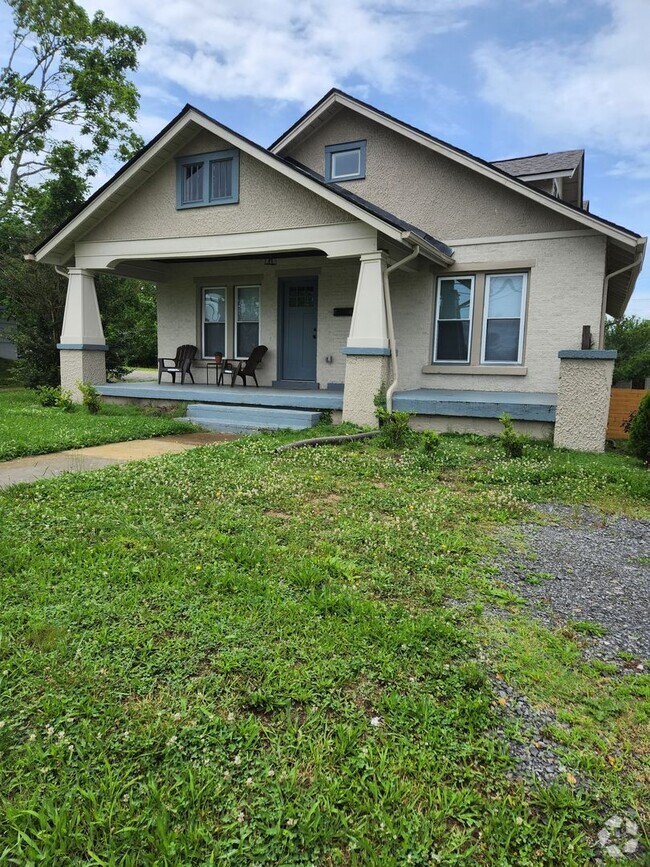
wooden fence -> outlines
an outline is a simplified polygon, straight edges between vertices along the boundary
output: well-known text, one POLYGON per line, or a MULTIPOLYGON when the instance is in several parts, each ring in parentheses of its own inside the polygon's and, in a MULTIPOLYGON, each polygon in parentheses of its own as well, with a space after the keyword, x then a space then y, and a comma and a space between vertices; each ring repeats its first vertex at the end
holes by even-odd
POLYGON ((612 439, 627 439, 628 435, 624 429, 623 425, 634 411, 636 411, 643 397, 650 393, 650 391, 640 389, 612 388, 607 429, 607 438, 612 439))

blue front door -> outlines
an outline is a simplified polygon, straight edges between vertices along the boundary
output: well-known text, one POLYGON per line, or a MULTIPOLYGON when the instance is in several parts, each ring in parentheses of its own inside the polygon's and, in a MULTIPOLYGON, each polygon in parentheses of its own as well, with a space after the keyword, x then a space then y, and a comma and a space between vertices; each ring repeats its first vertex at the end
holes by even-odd
POLYGON ((280 363, 279 378, 283 381, 292 381, 316 384, 317 307, 317 277, 284 278, 279 281, 280 320, 280 363))

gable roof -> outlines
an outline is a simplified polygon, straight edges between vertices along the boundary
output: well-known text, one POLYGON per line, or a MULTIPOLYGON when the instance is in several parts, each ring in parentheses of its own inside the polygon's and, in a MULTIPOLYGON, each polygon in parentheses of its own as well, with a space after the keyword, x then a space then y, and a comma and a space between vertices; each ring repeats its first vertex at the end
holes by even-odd
POLYGON ((323 178, 291 161, 273 153, 217 121, 199 109, 187 104, 156 136, 94 193, 65 221, 38 244, 31 252, 31 257, 59 265, 62 253, 56 254, 57 250, 69 253, 73 248, 75 237, 96 225, 130 195, 165 162, 172 158, 174 152, 195 134, 198 125, 231 143, 240 150, 256 158, 350 214, 354 218, 367 223, 394 240, 403 243, 409 240, 409 236, 415 235, 422 254, 442 264, 450 264, 453 260, 453 249, 414 226, 335 185, 326 183, 323 178))
POLYGON ((320 100, 270 145, 269 150, 278 155, 292 143, 311 134, 315 128, 325 123, 341 107, 346 107, 423 145, 428 148, 489 178, 587 227, 597 231, 628 247, 636 248, 642 238, 638 233, 556 198, 545 192, 529 186, 500 167, 438 138, 334 87, 320 100))
POLYGON ((546 153, 503 160, 493 161, 492 165, 515 177, 525 177, 545 174, 568 173, 573 174, 579 166, 584 157, 584 150, 570 150, 551 153, 546 153))

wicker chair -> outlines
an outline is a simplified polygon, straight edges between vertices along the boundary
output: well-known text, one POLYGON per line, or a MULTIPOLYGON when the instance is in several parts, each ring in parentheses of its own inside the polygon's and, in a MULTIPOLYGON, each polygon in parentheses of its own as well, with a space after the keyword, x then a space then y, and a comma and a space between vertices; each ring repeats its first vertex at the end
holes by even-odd
POLYGON ((191 365, 198 351, 196 346, 190 345, 182 345, 177 348, 175 357, 174 359, 162 358, 158 358, 158 382, 160 385, 162 373, 169 373, 172 378, 172 382, 176 383, 176 375, 180 373, 181 377, 181 384, 184 384, 186 375, 188 375, 194 385, 194 379, 191 370, 191 365))

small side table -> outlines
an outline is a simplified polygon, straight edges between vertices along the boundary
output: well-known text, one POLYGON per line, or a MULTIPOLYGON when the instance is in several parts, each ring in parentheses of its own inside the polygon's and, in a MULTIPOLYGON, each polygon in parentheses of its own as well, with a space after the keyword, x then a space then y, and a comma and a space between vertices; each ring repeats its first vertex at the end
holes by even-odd
POLYGON ((219 363, 215 362, 208 362, 206 365, 206 384, 209 384, 209 376, 211 368, 215 370, 215 385, 218 386, 222 384, 223 380, 223 370, 226 364, 226 359, 219 363))

